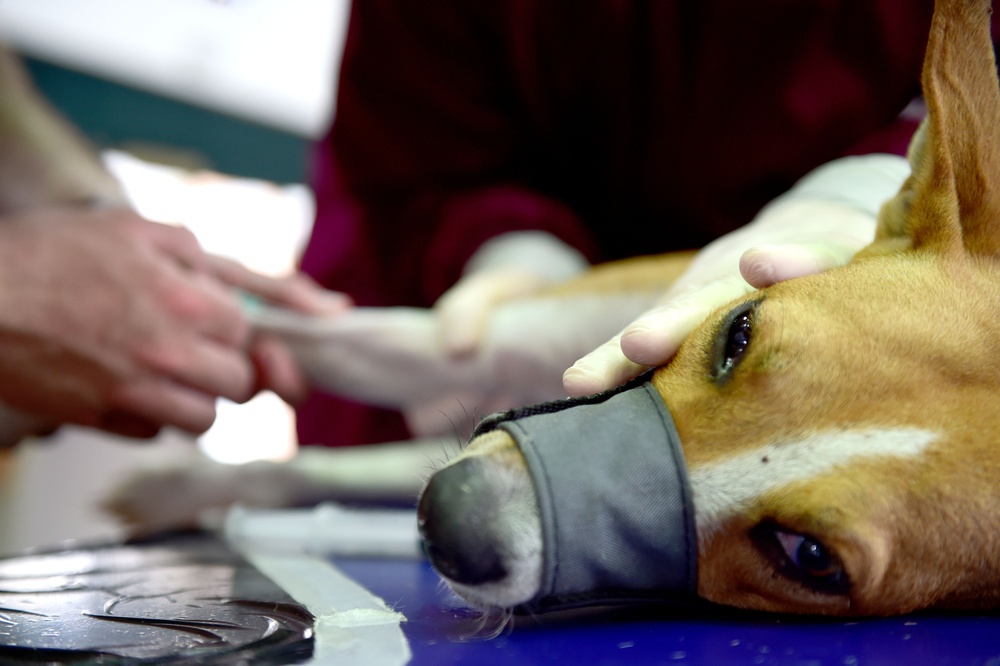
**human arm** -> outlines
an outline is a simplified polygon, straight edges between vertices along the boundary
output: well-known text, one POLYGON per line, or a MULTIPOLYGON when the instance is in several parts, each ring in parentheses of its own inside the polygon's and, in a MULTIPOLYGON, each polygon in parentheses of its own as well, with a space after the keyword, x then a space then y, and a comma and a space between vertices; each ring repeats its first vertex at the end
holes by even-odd
POLYGON ((361 305, 431 306, 466 273, 472 257, 491 239, 512 232, 544 232, 592 259, 595 247, 585 225, 567 203, 541 190, 529 171, 553 157, 549 147, 554 137, 541 138, 525 116, 510 107, 524 103, 522 90, 512 90, 511 53, 497 42, 507 40, 508 6, 447 1, 422 8, 396 0, 376 0, 353 4, 339 83, 337 112, 330 136, 320 148, 315 188, 317 192, 317 225, 303 261, 304 268, 329 288, 348 290, 361 305))
POLYGON ((188 230, 149 222, 125 209, 82 210, 61 208, 36 209, 0 220, 0 383, 0 402, 45 419, 53 425, 69 422, 134 436, 150 436, 166 424, 196 433, 206 430, 214 419, 217 396, 243 402, 265 385, 287 394, 302 393, 305 384, 290 356, 278 358, 263 356, 288 352, 256 349, 257 341, 231 285, 236 282, 299 305, 299 309, 321 309, 324 297, 311 284, 263 279, 234 264, 204 254, 188 230))
POLYGON ((17 56, 8 48, 0 43, 0 213, 11 213, 43 205, 126 205, 126 198, 118 182, 104 169, 96 152, 83 135, 60 115, 36 89, 17 56))
POLYGON ((205 429, 214 417, 214 399, 221 394, 239 400, 267 387, 290 401, 302 397, 308 386, 285 347, 269 336, 252 334, 234 290, 239 289, 301 311, 330 311, 334 301, 303 276, 274 279, 255 274, 235 263, 205 254, 188 231, 145 221, 129 210, 121 186, 104 168, 93 147, 40 96, 12 53, 0 50, 0 240, 3 259, 0 299, 6 306, 0 321, 0 378, 8 404, 32 411, 45 428, 67 421, 134 435, 150 435, 166 424, 197 431, 205 429))
POLYGON ((689 332, 719 306, 756 288, 845 264, 873 239, 878 212, 883 202, 894 195, 910 171, 905 158, 892 155, 871 155, 839 159, 816 169, 759 213, 751 223, 709 244, 699 254, 688 271, 664 294, 659 303, 623 329, 620 333, 576 362, 564 375, 564 387, 569 395, 580 396, 610 388, 654 366, 668 362, 689 332))

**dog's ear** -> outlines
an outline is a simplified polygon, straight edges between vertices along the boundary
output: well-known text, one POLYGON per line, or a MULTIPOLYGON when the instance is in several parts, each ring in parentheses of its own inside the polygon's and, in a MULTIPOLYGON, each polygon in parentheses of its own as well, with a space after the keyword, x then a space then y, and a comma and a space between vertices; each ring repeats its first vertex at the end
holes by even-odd
POLYGON ((1000 257, 1000 93, 990 29, 991 0, 937 0, 921 79, 929 114, 911 143, 909 157, 913 171, 897 196, 886 204, 880 213, 876 247, 919 247, 942 253, 963 252, 1000 257))

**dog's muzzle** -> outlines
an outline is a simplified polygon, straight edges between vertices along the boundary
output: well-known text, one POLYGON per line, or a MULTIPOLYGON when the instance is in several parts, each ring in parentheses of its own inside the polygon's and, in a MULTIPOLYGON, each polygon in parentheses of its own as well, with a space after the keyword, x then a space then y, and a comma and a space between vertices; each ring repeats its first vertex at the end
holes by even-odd
POLYGON ((515 439, 526 460, 538 496, 544 552, 542 583, 539 594, 517 609, 524 612, 538 612, 582 606, 658 600, 679 602, 694 601, 696 590, 697 542, 690 485, 676 428, 664 402, 646 376, 613 391, 584 398, 551 402, 489 416, 478 427, 475 436, 501 427, 515 439))

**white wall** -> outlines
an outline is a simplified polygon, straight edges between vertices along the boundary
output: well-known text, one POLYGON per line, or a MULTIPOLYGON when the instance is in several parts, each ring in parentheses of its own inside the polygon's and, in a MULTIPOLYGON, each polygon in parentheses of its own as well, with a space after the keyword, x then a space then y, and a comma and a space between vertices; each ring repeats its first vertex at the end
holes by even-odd
POLYGON ((325 129, 332 109, 336 77, 350 0, 0 0, 0 37, 27 54, 68 67, 313 138, 325 129))

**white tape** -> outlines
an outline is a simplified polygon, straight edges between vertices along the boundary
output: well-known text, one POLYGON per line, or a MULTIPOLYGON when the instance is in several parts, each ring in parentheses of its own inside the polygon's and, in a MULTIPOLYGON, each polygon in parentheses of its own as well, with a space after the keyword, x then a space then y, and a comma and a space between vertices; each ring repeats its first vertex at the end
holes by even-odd
POLYGON ((249 545, 239 549, 241 553, 255 566, 315 616, 315 648, 313 658, 309 663, 319 666, 400 666, 410 661, 411 655, 408 642, 399 624, 407 620, 404 615, 389 608, 382 600, 348 577, 327 561, 304 554, 280 554, 260 551, 249 545))

